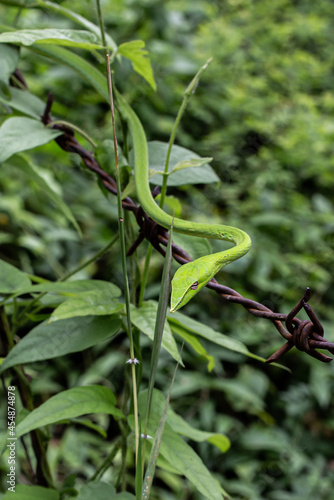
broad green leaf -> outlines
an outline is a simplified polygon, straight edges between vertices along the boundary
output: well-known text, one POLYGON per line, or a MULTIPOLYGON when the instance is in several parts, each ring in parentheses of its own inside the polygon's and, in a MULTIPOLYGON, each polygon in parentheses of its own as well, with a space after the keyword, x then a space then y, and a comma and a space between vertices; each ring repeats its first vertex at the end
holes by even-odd
MULTIPOLYGON (((221 434, 202 431, 194 428, 179 415, 175 413, 173 409, 169 405, 166 421, 170 428, 175 432, 191 439, 197 442, 207 441, 219 448, 224 454, 230 447, 230 440, 225 435, 221 434)), ((153 393, 153 397, 151 411, 151 420, 156 423, 160 418, 164 409, 165 401, 165 397, 159 390, 155 389, 153 393)), ((144 413, 147 402, 147 390, 145 390, 140 393, 138 398, 140 411, 144 413)))
POLYGON ((169 174, 171 175, 173 173, 180 170, 187 168, 200 167, 210 163, 210 162, 214 159, 209 157, 206 157, 197 159, 194 158, 190 159, 181 161, 175 165, 169 174))
MULTIPOLYGON (((200 167, 189 167, 172 173, 174 174, 168 176, 168 186, 175 186, 193 184, 205 184, 217 182, 220 182, 219 178, 208 164, 206 164, 200 167)), ((149 160, 149 167, 150 169, 163 172, 168 148, 168 144, 158 141, 148 142, 149 160)), ((199 155, 185 148, 173 144, 169 166, 170 173, 174 167, 181 162, 196 160, 202 160, 199 155)), ((150 182, 157 185, 162 185, 163 175, 156 174, 150 178, 150 182)))
MULTIPOLYGON (((168 395, 163 404, 163 410, 159 416, 158 425, 153 440, 150 454, 144 480, 142 484, 142 496, 136 491, 138 500, 148 500, 150 496, 152 486, 152 482, 154 477, 157 464, 166 421, 167 413, 178 367, 180 362, 177 362, 169 389, 168 395)), ((146 411, 147 415, 145 425, 145 433, 148 426, 148 422, 151 415, 150 409, 153 391, 150 387, 146 394, 147 396, 146 405, 146 411)), ((164 266, 164 270, 169 269, 170 271, 170 266, 172 234, 172 229, 171 229, 169 242, 168 243, 169 264, 164 266)), ((146 444, 146 441, 144 441, 144 448, 146 444)), ((145 450, 142 455, 146 455, 145 450)), ((166 303, 166 309, 167 307, 167 301, 166 303)))
MULTIPOLYGON (((109 95, 106 77, 94 66, 81 57, 71 51, 59 46, 44 45, 38 44, 40 45, 29 46, 29 49, 34 52, 50 58, 62 64, 66 65, 74 70, 88 81, 107 102, 109 102, 109 95)), ((13 31, 11 27, 0 25, 0 32, 7 31, 13 31)))
POLYGON ((2 500, 49 500, 59 500, 60 496, 59 492, 56 490, 40 486, 33 486, 22 484, 17 484, 15 487, 15 494, 11 491, 7 491, 5 495, 2 500))
POLYGON ((16 428, 16 437, 19 437, 32 430, 64 420, 77 417, 81 415, 96 413, 104 413, 112 415, 117 418, 124 418, 123 413, 115 406, 116 398, 112 391, 106 387, 97 385, 92 386, 76 387, 62 392, 53 396, 30 413, 16 428))
MULTIPOLYGON (((10 87, 10 99, 6 100, 0 97, 0 102, 4 103, 11 108, 16 110, 33 118, 40 119, 44 111, 45 107, 45 103, 40 99, 36 96, 25 90, 18 89, 14 87, 10 87)), ((2 47, 6 45, 0 45, 0 51, 2 47)))
POLYGON ((208 363, 208 367, 207 368, 210 373, 215 365, 215 361, 213 356, 209 355, 207 351, 199 341, 197 337, 187 331, 183 328, 179 328, 175 325, 173 325, 173 332, 178 334, 185 342, 193 348, 195 352, 206 359, 208 363))
POLYGON ((31 282, 27 275, 23 272, 18 269, 5 261, 0 260, 0 294, 10 294, 15 292, 19 289, 30 286, 31 282))
POLYGON ((94 481, 84 485, 80 490, 78 496, 75 496, 76 500, 86 500, 90 499, 99 500, 135 500, 135 496, 129 493, 125 492, 119 493, 117 494, 114 487, 106 483, 99 481, 94 481))
POLYGON ((72 422, 76 424, 81 425, 94 431, 101 435, 104 439, 107 438, 107 433, 103 428, 98 425, 93 423, 91 420, 87 419, 76 418, 72 418, 71 421, 72 422))
MULTIPOLYGON (((212 500, 223 500, 223 494, 224 490, 211 474, 200 458, 190 446, 166 423, 164 429, 163 436, 160 449, 160 453, 165 460, 175 469, 179 470, 205 498, 212 500)), ((151 436, 155 435, 159 422, 154 422, 150 421, 147 433, 151 436)))
POLYGON ((144 41, 140 40, 136 40, 121 44, 118 48, 118 53, 127 58, 132 62, 134 70, 144 78, 150 85, 156 91, 156 86, 151 65, 150 60, 147 56, 149 51, 144 50, 145 45, 144 41))
POLYGON ((40 121, 25 117, 13 117, 8 119, 0 126, 0 163, 2 163, 16 153, 32 149, 38 146, 44 145, 62 134, 62 132, 49 129, 43 125, 40 121))
POLYGON ((56 180, 52 177, 50 172, 34 165, 30 159, 24 155, 20 154, 11 160, 10 164, 22 171, 41 188, 41 189, 53 202, 69 221, 73 224, 80 236, 82 235, 81 230, 70 209, 61 197, 58 191, 58 185, 55 184, 56 180))
POLYGON ((117 286, 112 283, 100 280, 79 280, 75 281, 55 282, 44 283, 28 286, 30 287, 19 289, 15 294, 16 296, 31 293, 36 293, 41 292, 62 294, 70 296, 75 296, 84 292, 93 291, 101 291, 113 296, 114 298, 121 296, 121 290, 117 286))
POLYGON ((111 500, 135 500, 136 498, 135 496, 131 494, 126 492, 122 492, 111 496, 110 499, 111 500))
POLYGON ((61 45, 89 49, 89 50, 96 49, 101 49, 102 47, 99 38, 93 33, 81 30, 63 29, 24 29, 16 31, 12 31, 0 34, 0 43, 5 43, 18 44, 28 46, 35 44, 44 44, 61 45))
POLYGON ((91 499, 98 500, 103 500, 115 498, 116 496, 115 488, 111 485, 103 482, 98 481, 94 481, 87 484, 83 485, 78 494, 75 498, 78 500, 87 500, 91 499))
POLYGON ((1 63, 0 80, 0 98, 3 94, 7 100, 10 96, 10 91, 8 86, 10 77, 14 71, 16 69, 19 57, 19 53, 16 48, 8 45, 0 45, 0 59, 1 63))
POLYGON ((42 55, 50 58, 60 63, 68 66, 74 70, 88 81, 107 102, 109 102, 109 96, 106 78, 102 73, 91 64, 81 57, 67 49, 57 46, 43 46, 39 45, 37 49, 37 46, 30 47, 30 50, 42 55))
MULTIPOLYGON (((214 330, 210 327, 204 324, 194 320, 178 312, 168 313, 168 320, 173 331, 173 326, 180 327, 191 333, 198 335, 208 340, 225 348, 245 355, 264 362, 266 360, 251 353, 245 345, 240 341, 227 336, 214 330)), ((174 332, 178 333, 178 328, 176 328, 174 332)))
MULTIPOLYGON (((146 301, 140 308, 136 308, 133 306, 131 306, 131 320, 133 324, 153 341, 154 337, 155 321, 156 321, 157 311, 158 304, 154 301, 146 301)), ((174 339, 167 321, 166 320, 162 341, 162 347, 168 351, 175 360, 179 360, 179 354, 176 343, 174 339)))
MULTIPOLYGON (((46 0, 39 0, 38 4, 43 7, 47 9, 51 10, 70 19, 96 35, 100 39, 100 27, 94 24, 82 16, 73 11, 70 10, 54 2, 46 0)), ((108 46, 114 50, 118 48, 114 40, 106 33, 105 35, 108 46)), ((35 0, 29 0, 33 2, 35 0)))
POLYGON ((29 363, 46 359, 50 359, 70 353, 81 351, 106 340, 116 333, 121 328, 121 320, 108 317, 89 317, 79 317, 68 320, 62 320, 52 323, 45 322, 32 329, 9 353, 0 367, 0 373, 6 369, 15 365, 23 363, 29 363))
POLYGON ((53 322, 68 318, 93 315, 94 316, 102 316, 114 314, 119 312, 123 309, 124 304, 114 300, 114 296, 113 293, 108 293, 104 290, 95 290, 81 293, 76 297, 70 298, 58 306, 52 314, 50 318, 50 322, 53 322))

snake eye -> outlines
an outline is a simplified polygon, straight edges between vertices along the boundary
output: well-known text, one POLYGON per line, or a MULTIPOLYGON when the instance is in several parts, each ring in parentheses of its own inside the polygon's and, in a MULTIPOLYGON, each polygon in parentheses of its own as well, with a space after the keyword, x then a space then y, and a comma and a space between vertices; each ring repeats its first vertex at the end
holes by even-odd
POLYGON ((190 288, 193 290, 197 290, 198 286, 198 282, 197 281, 193 283, 190 288))

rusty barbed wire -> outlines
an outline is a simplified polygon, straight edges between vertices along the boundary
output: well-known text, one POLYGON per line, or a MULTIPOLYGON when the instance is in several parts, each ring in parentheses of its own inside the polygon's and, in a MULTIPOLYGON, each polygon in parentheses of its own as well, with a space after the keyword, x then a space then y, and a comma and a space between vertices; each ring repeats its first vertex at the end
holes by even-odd
MULTIPOLYGON (((309 287, 297 304, 288 314, 276 313, 261 303, 244 297, 233 289, 220 284, 214 278, 206 286, 213 290, 225 301, 240 304, 252 315, 270 320, 282 337, 286 340, 285 344, 268 358, 265 362, 270 363, 278 360, 293 347, 325 363, 331 362, 333 358, 316 350, 323 349, 334 355, 334 343, 330 343, 325 339, 322 325, 308 302, 310 295, 309 287), (296 316, 303 308, 307 314, 310 320, 301 320, 296 316)), ((65 151, 78 154, 87 168, 98 175, 103 185, 111 193, 117 196, 117 188, 116 181, 108 173, 103 170, 95 158, 89 151, 85 150, 75 138, 73 130, 67 126, 58 124, 52 125, 51 110, 54 97, 49 93, 44 113, 40 120, 45 124, 64 133, 55 139, 56 143, 65 151)), ((139 235, 128 251, 128 255, 132 254, 144 239, 148 240, 161 255, 165 256, 165 251, 168 241, 168 231, 160 226, 147 216, 141 206, 137 205, 128 195, 122 201, 123 208, 133 213, 139 227, 139 235)), ((173 258, 182 265, 192 260, 188 254, 179 246, 173 243, 172 248, 173 258)), ((160 190, 156 188, 152 193, 155 197, 160 190)))

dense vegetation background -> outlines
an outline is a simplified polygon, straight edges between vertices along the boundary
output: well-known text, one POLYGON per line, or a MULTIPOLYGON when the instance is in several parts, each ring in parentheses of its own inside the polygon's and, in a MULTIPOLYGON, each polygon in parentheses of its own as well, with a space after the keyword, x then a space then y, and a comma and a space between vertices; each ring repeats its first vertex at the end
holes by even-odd
MULTIPOLYGON (((118 44, 142 38, 149 52, 157 85, 156 93, 124 60, 115 63, 115 81, 142 120, 148 139, 167 141, 185 89, 194 74, 209 57, 213 58, 187 108, 177 134, 176 143, 209 158, 222 183, 192 186, 168 191, 180 200, 183 218, 221 222, 244 229, 252 236, 253 246, 248 256, 222 270, 218 281, 277 311, 288 312, 309 286, 312 292, 311 303, 324 324, 327 340, 334 341, 333 279, 334 258, 334 56, 333 5, 330 1, 242 0, 208 2, 203 0, 123 0, 103 3, 107 31, 118 44)), ((328 500, 333 498, 334 465, 333 444, 334 431, 333 364, 325 365, 294 349, 281 360, 291 373, 205 343, 216 364, 209 374, 206 360, 185 349, 186 374, 178 373, 172 400, 173 407, 197 428, 224 433, 231 439, 231 448, 225 455, 206 442, 193 445, 207 466, 235 499, 304 500, 314 498, 328 500)), ((34 183, 5 166, 1 166, 0 229, 0 257, 21 269, 54 280, 107 243, 117 230, 116 200, 103 198, 95 178, 81 166, 78 158, 62 151, 53 142, 33 152, 33 157, 53 185, 57 187, 79 223, 83 233, 83 239, 34 183)), ((22 49, 19 65, 31 92, 45 101, 49 91, 54 95, 53 115, 80 126, 100 145, 99 160, 107 166, 106 142, 112 138, 109 110, 92 88, 69 69, 22 49)), ((99 348, 34 366, 32 389, 42 402, 48 395, 87 382, 100 383, 108 379, 116 393, 122 389, 125 340, 119 337, 108 359, 99 348)), ((223 302, 210 291, 204 290, 183 310, 190 316, 245 343, 252 352, 266 358, 283 343, 271 323, 252 317, 239 306, 223 302)), ((71 472, 88 477, 100 457, 101 439, 81 428, 67 427, 50 443, 50 459, 57 468, 59 483, 71 472)), ((0 5, 1 23, 21 28, 78 27, 71 22, 46 9, 22 9, 0 5)), ((160 499, 202 499, 183 478, 160 470, 155 496, 160 499)), ((121 286, 119 253, 116 248, 82 272, 81 277, 109 280, 121 286)), ((157 299, 162 265, 161 256, 154 256, 146 297, 157 299)), ((62 4, 96 22, 93 2, 74 0, 62 4)), ((167 388, 173 368, 167 355, 162 357, 158 383, 162 391, 167 388)), ((142 264, 146 250, 141 248, 137 259, 142 264)), ((143 357, 151 348, 143 342, 143 357)), ((143 366, 144 381, 148 369, 143 366)))

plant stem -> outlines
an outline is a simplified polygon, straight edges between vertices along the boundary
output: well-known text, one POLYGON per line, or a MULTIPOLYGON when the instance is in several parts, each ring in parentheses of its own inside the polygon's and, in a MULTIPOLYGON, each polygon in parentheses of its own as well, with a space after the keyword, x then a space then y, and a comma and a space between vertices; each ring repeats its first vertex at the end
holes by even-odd
POLYGON ((108 51, 106 55, 107 62, 108 84, 110 99, 110 106, 112 118, 115 159, 115 170, 117 186, 118 223, 120 238, 121 255, 124 285, 124 290, 126 309, 127 327, 130 345, 130 354, 133 389, 134 414, 135 420, 135 439, 136 461, 138 455, 139 433, 138 411, 137 394, 136 373, 134 361, 135 359, 134 346, 130 314, 130 295, 127 271, 125 238, 124 221, 122 202, 122 196, 120 179, 118 146, 116 133, 112 85, 108 51))
POLYGON ((89 480, 88 482, 96 481, 97 480, 101 478, 104 473, 111 464, 121 445, 122 436, 117 436, 119 437, 115 440, 113 448, 106 458, 102 463, 97 469, 93 475, 89 480))
MULTIPOLYGON (((125 238, 124 221, 122 202, 122 197, 119 167, 119 156, 117 139, 116 135, 115 118, 111 74, 109 49, 106 47, 106 54, 107 74, 108 86, 110 101, 110 109, 112 117, 113 135, 115 158, 115 170, 117 186, 118 223, 120 238, 121 255, 124 285, 124 291, 126 310, 127 329, 130 345, 130 356, 132 377, 134 410, 135 428, 135 449, 136 463, 138 457, 139 435, 138 407, 137 396, 137 390, 134 347, 130 314, 130 295, 127 271, 125 238)), ((96 0, 97 10, 101 34, 102 44, 106 46, 106 38, 100 0, 96 0)))
POLYGON ((102 12, 100 0, 96 0, 96 3, 98 18, 100 29, 102 43, 105 48, 106 48, 107 52, 108 52, 106 41, 105 30, 104 25, 102 12))

